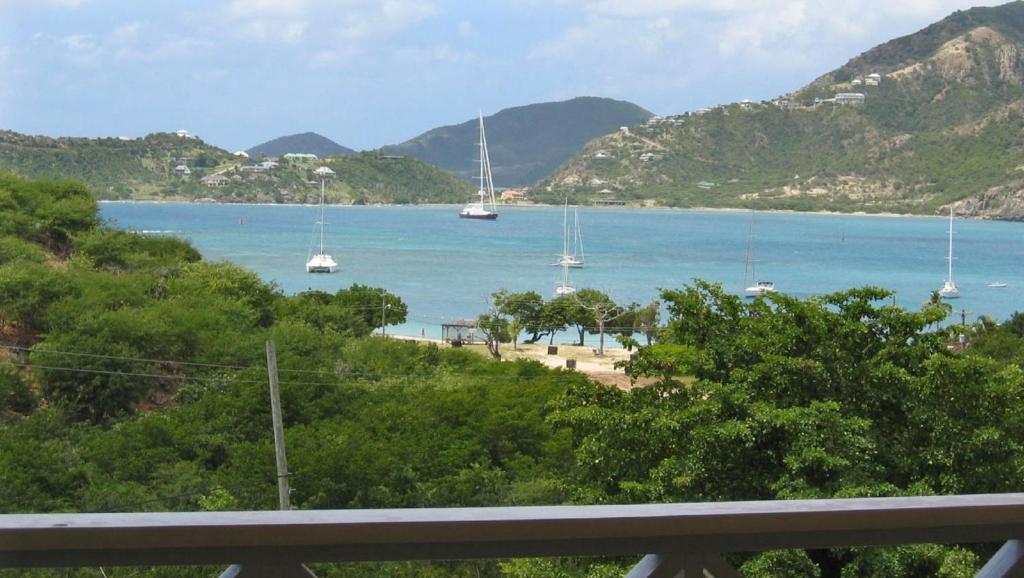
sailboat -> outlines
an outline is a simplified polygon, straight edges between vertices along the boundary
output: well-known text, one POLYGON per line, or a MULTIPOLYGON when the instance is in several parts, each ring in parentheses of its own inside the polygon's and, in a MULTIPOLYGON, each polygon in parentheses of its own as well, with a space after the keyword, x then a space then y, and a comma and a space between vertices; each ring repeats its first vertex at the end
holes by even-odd
POLYGON ((562 269, 561 281, 555 286, 555 297, 574 294, 577 290, 570 280, 569 275, 569 266, 566 262, 561 265, 562 269))
POLYGON ((333 257, 324 251, 324 237, 325 217, 324 213, 325 193, 325 178, 336 173, 324 165, 313 171, 321 177, 320 213, 318 222, 319 228, 319 250, 315 253, 307 260, 306 267, 307 272, 312 273, 334 273, 337 269, 337 264, 333 257))
POLYGON ((486 220, 494 220, 498 218, 493 181, 486 140, 482 111, 479 116, 479 155, 480 173, 478 178, 480 182, 478 193, 479 201, 468 203, 459 214, 460 218, 486 220))
POLYGON ((960 298, 960 291, 954 281, 953 276, 953 221, 954 215, 952 206, 950 206, 949 226, 948 257, 948 274, 943 286, 939 291, 940 297, 947 299, 960 298))
POLYGON ((566 198, 563 219, 563 251, 554 265, 559 266, 566 266, 572 268, 582 268, 584 264, 583 242, 579 222, 578 209, 574 207, 574 221, 571 234, 568 219, 568 200, 566 198), (569 249, 569 240, 570 234, 573 238, 573 242, 572 253, 569 249))
POLYGON ((752 298, 764 295, 775 291, 774 283, 770 281, 765 281, 757 280, 756 267, 756 261, 753 255, 753 246, 755 226, 755 213, 752 209, 748 231, 747 246, 744 271, 744 280, 743 284, 745 297, 752 298))

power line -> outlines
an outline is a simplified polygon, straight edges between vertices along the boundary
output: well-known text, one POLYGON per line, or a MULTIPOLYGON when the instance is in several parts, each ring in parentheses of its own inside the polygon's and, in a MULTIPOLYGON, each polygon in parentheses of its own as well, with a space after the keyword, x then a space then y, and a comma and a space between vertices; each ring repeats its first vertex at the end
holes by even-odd
MULTIPOLYGON (((41 353, 92 358, 118 360, 173 365, 239 370, 251 370, 266 371, 266 367, 260 366, 249 366, 203 363, 131 357, 55 350, 21 347, 0 344, 0 349, 6 349, 16 353, 41 353)), ((323 372, 312 370, 295 370, 281 369, 280 372, 305 373, 312 373, 317 374, 323 372)))

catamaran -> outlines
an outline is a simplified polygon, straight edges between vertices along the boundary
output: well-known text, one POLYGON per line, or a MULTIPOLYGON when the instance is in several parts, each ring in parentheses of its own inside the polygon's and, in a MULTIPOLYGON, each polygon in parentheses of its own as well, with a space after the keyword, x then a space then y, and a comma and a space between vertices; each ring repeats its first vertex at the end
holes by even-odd
POLYGON ((583 242, 579 222, 578 209, 574 207, 574 221, 571 234, 568 219, 568 198, 565 202, 563 221, 563 250, 557 261, 552 265, 561 266, 566 266, 572 268, 582 268, 584 264, 583 242), (570 234, 573 238, 573 245, 572 250, 570 253, 569 240, 570 234))
POLYGON ((324 212, 325 194, 325 178, 336 173, 326 166, 322 166, 314 171, 321 179, 320 208, 318 226, 319 224, 319 250, 311 255, 306 264, 307 273, 334 273, 337 269, 337 264, 331 255, 325 252, 324 247, 324 236, 325 216, 324 212))
POLYGON ((479 156, 480 172, 478 178, 480 182, 478 193, 479 201, 468 203, 459 214, 460 218, 486 220, 494 220, 498 218, 493 181, 486 140, 482 111, 479 116, 479 156))
POLYGON ((953 279, 953 221, 954 215, 952 206, 950 206, 948 245, 948 274, 943 286, 939 291, 940 297, 948 299, 960 298, 960 291, 953 279))
POLYGON ((751 215, 748 230, 747 248, 745 261, 744 274, 744 280, 743 284, 745 297, 750 298, 764 295, 775 291, 774 283, 770 281, 763 281, 757 280, 756 269, 756 261, 753 255, 753 246, 755 226, 755 212, 751 210, 751 215))

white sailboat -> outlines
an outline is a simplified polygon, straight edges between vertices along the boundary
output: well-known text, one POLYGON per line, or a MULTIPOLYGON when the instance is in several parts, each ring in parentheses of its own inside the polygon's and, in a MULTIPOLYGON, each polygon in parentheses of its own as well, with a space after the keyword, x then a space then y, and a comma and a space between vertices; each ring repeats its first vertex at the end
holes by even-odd
POLYGON ((561 266, 566 266, 572 268, 583 268, 585 259, 583 249, 583 244, 581 231, 579 223, 578 209, 574 207, 574 220, 571 234, 568 218, 568 200, 566 198, 563 219, 563 250, 557 261, 552 265, 561 266), (570 253, 569 240, 572 235, 573 241, 572 251, 570 253))
POLYGON ((948 274, 943 286, 939 291, 940 297, 947 299, 960 298, 960 291, 953 278, 953 219, 954 217, 952 205, 950 207, 948 242, 948 274))
POLYGON ((479 201, 468 203, 459 214, 460 218, 484 220, 494 220, 498 218, 493 181, 486 140, 482 111, 479 116, 479 153, 480 173, 478 178, 480 182, 478 193, 479 201))
POLYGON ((576 289, 569 276, 569 268, 568 264, 564 263, 561 265, 562 271, 561 279, 555 288, 555 297, 574 294, 576 289))
POLYGON ((334 171, 324 165, 314 171, 321 179, 320 211, 318 224, 319 226, 319 250, 312 254, 305 265, 308 273, 334 273, 337 269, 337 264, 331 255, 325 252, 324 247, 324 238, 325 216, 324 212, 325 194, 325 180, 329 175, 333 175, 334 171))
POLYGON ((753 246, 755 227, 755 213, 752 209, 748 231, 747 247, 744 270, 744 280, 743 284, 745 297, 752 298, 770 293, 775 291, 774 283, 770 281, 757 280, 756 267, 756 260, 754 259, 753 246))

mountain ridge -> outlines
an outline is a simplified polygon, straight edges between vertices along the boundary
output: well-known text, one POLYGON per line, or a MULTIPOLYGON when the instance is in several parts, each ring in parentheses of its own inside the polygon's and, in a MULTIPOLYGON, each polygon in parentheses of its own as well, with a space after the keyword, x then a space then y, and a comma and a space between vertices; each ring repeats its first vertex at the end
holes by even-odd
MULTIPOLYGON (((577 97, 566 101, 537 103, 507 108, 484 118, 492 169, 497 185, 507 187, 531 185, 547 176, 591 139, 616 130, 619 126, 636 124, 654 115, 648 111, 629 102, 599 97, 577 97)), ((474 118, 461 123, 434 128, 402 143, 381 147, 386 154, 407 155, 453 172, 468 180, 472 179, 476 171, 478 119, 474 118)))
POLYGON ((915 33, 874 47, 796 91, 770 102, 743 102, 667 117, 593 140, 538 187, 534 197, 553 202, 568 195, 580 202, 616 201, 686 207, 700 206, 938 214, 952 203, 959 212, 977 217, 1024 220, 1024 175, 1020 161, 1024 138, 1024 1, 1001 6, 960 11, 915 33))
POLYGON ((355 150, 339 144, 334 141, 315 132, 309 131, 278 137, 252 147, 245 151, 253 158, 266 157, 275 157, 290 153, 297 154, 312 154, 325 157, 355 154, 355 150))

